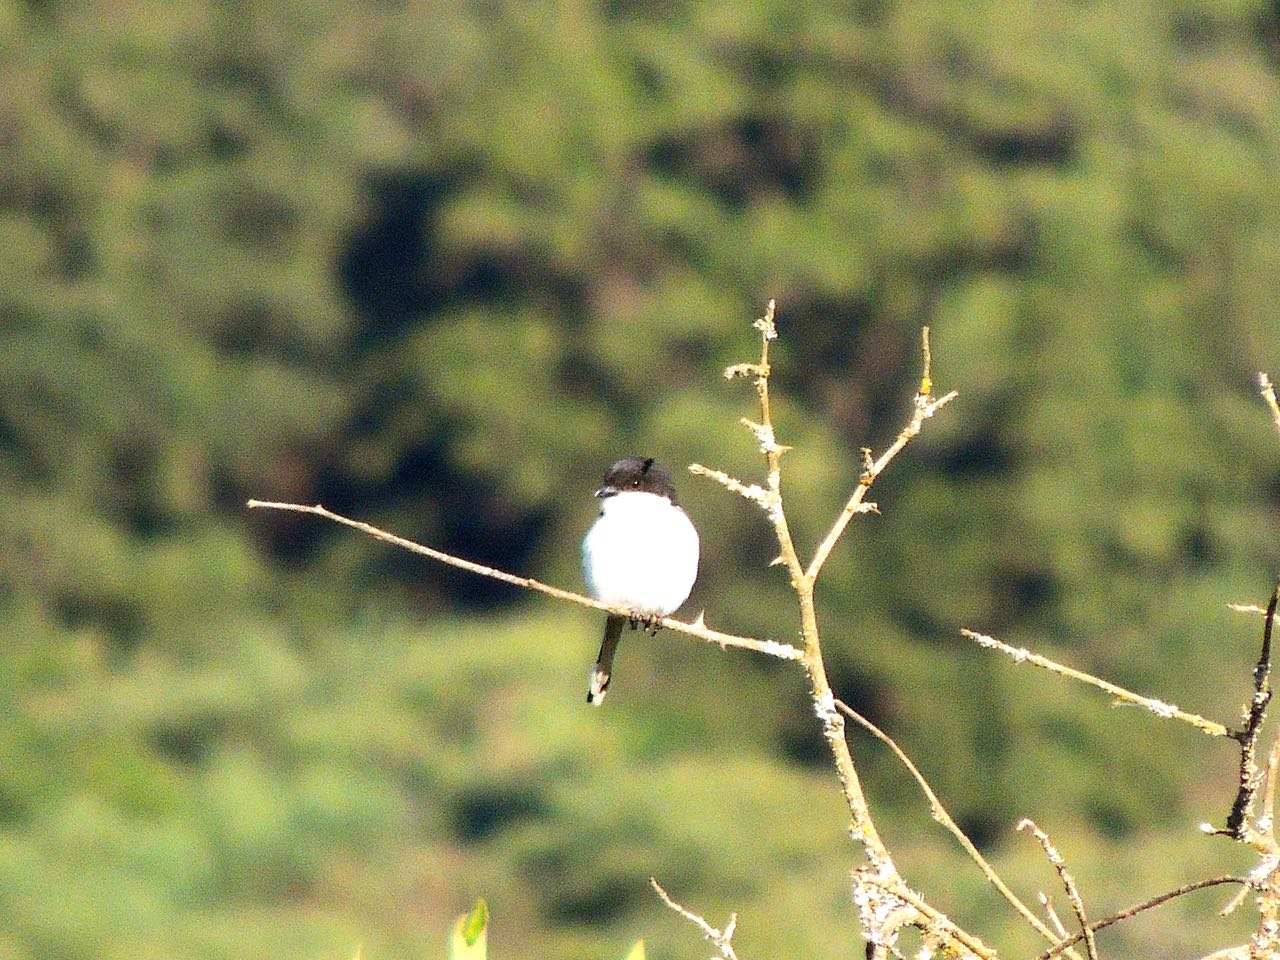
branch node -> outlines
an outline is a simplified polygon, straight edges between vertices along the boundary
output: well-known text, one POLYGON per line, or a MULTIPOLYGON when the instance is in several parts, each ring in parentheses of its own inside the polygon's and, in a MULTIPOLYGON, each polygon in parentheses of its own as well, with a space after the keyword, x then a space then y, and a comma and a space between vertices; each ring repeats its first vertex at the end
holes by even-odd
POLYGON ((763 367, 759 364, 750 362, 745 362, 732 365, 726 368, 724 372, 725 379, 733 379, 738 377, 757 376, 767 376, 769 372, 767 368, 763 367))
POLYGON ((757 329, 761 331, 762 336, 765 341, 772 341, 778 337, 775 321, 775 316, 776 300, 770 299, 768 303, 765 315, 754 322, 753 326, 757 329))
POLYGON ((1097 960, 1098 956, 1093 930, 1090 926, 1079 891, 1065 861, 1046 833, 1033 821, 1025 817, 1017 826, 1017 831, 1030 830, 1042 847, 1048 859, 1058 874, 1079 923, 1082 932, 1087 954, 1090 960, 1097 960))
POLYGON ((676 901, 665 891, 655 878, 650 877, 651 886, 667 907, 691 922, 703 932, 704 938, 715 945, 722 960, 739 960, 730 942, 736 927, 737 917, 736 913, 731 914, 728 923, 723 931, 714 927, 703 918, 676 901))
MULTIPOLYGON (((887 746, 907 769, 923 792, 927 800, 932 818, 952 834, 991 884, 1023 917, 1032 927, 1051 943, 1056 942, 1053 932, 1047 928, 1004 882, 950 815, 922 773, 901 747, 886 733, 869 720, 837 698, 834 702, 837 709, 887 746)), ((1045 897, 1041 895, 1051 918, 1057 920, 1045 897)), ((1061 937, 1067 936, 1063 930, 1061 937)))

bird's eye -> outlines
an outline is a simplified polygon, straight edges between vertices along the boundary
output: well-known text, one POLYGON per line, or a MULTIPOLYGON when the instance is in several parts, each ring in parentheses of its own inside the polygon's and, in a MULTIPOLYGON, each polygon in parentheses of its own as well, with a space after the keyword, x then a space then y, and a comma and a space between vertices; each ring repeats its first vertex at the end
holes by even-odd
POLYGON ((632 481, 632 486, 637 488, 640 484, 640 480, 637 478, 632 481))

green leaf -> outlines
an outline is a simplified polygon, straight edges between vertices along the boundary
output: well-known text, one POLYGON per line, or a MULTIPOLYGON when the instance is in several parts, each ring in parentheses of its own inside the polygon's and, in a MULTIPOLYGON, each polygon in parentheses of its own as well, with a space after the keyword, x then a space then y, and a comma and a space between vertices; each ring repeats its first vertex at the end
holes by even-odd
POLYGON ((464 938, 469 946, 474 946, 485 932, 488 921, 488 909, 485 900, 480 898, 470 913, 465 917, 462 930, 464 938))
POLYGON ((625 960, 645 960, 645 954, 644 941, 639 939, 635 944, 627 956, 625 960))
POLYGON ((489 917, 487 905, 483 899, 479 899, 470 912, 459 917, 455 923, 449 942, 448 960, 486 960, 487 950, 487 942, 486 930, 489 917))

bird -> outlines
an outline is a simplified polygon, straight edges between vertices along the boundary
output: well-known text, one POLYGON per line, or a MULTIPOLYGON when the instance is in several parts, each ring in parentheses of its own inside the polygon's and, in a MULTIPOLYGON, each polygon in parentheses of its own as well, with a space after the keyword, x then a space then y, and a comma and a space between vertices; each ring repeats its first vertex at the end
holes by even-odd
POLYGON ((670 471, 650 457, 629 456, 611 465, 594 495, 601 500, 599 516, 586 535, 582 545, 584 572, 589 594, 596 600, 632 611, 630 617, 609 613, 598 657, 590 675, 586 702, 599 706, 610 683, 613 661, 623 628, 629 621, 633 629, 642 624, 656 631, 656 620, 674 612, 688 597, 698 574, 700 540, 694 525, 678 501, 670 471))

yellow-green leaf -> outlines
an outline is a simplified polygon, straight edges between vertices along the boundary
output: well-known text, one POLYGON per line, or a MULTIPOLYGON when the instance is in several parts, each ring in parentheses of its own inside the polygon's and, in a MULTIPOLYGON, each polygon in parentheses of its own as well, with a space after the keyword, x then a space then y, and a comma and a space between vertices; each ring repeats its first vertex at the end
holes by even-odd
POLYGON ((645 960, 645 954, 644 941, 639 939, 635 944, 627 956, 625 960, 645 960))
POLYGON ((487 926, 489 917, 487 905, 481 898, 469 913, 460 916, 454 924, 449 943, 448 960, 486 960, 487 950, 487 926))

